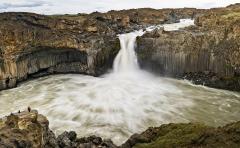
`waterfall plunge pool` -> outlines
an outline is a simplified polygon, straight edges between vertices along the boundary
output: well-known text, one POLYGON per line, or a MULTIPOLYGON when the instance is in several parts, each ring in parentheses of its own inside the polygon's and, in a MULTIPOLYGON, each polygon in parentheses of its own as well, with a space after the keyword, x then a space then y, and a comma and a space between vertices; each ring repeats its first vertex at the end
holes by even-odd
MULTIPOLYGON (((134 50, 136 36, 143 35, 143 31, 137 31, 137 32, 121 35, 119 37, 121 44, 121 49, 114 62, 113 71, 100 77, 96 77, 74 74, 47 76, 20 84, 19 87, 8 90, 0 91, 0 116, 19 110, 24 110, 29 106, 35 109, 38 109, 40 113, 48 117, 50 123, 50 127, 57 135, 66 130, 72 130, 76 131, 79 137, 94 135, 100 136, 107 139, 112 139, 114 143, 118 144, 122 143, 133 134, 141 132, 152 126, 160 126, 161 124, 173 122, 202 122, 208 125, 215 126, 220 126, 235 121, 240 120, 240 93, 215 89, 202 86, 196 86, 187 81, 160 77, 151 74, 143 70, 139 69, 134 50)), ((184 20, 179 23, 174 24, 164 25, 165 30, 174 30, 192 24, 192 20, 184 20)))

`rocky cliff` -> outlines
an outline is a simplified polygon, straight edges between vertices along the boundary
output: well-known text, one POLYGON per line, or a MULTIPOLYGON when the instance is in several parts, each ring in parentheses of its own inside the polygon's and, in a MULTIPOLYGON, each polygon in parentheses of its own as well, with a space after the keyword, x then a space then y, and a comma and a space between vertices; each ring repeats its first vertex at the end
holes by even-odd
POLYGON ((103 147, 112 147, 112 148, 116 147, 111 140, 103 140, 99 137, 94 136, 82 138, 77 138, 76 133, 72 131, 63 133, 57 137, 55 135, 49 128, 49 123, 46 117, 40 114, 35 110, 29 110, 31 111, 26 111, 15 113, 0 119, 0 147, 3 148, 10 148, 8 147, 15 148, 74 148, 103 147))
POLYGON ((217 8, 211 9, 196 17, 195 22, 195 26, 193 26, 176 31, 169 32, 162 29, 155 30, 147 33, 143 36, 137 39, 137 54, 141 67, 160 74, 168 76, 185 78, 191 80, 197 84, 203 84, 212 87, 239 91, 240 89, 240 39, 240 3, 223 8, 217 8))
POLYGON ((150 147, 148 148, 169 147, 197 147, 201 148, 206 147, 239 147, 240 143, 240 122, 232 123, 227 125, 223 127, 215 128, 206 126, 198 123, 178 124, 170 124, 162 125, 159 127, 152 127, 140 134, 135 134, 128 139, 125 143, 120 146, 116 146, 111 140, 103 140, 102 138, 94 136, 79 138, 74 131, 65 132, 57 136, 49 129, 49 123, 46 117, 40 114, 35 110, 29 110, 31 111, 26 111, 15 113, 0 119, 0 147, 27 148, 93 148, 97 147, 114 148, 120 147, 121 148, 129 148, 133 147, 140 148, 150 147))
MULTIPOLYGON (((0 58, 0 89, 15 87, 17 82, 27 79, 33 75, 57 73, 81 73, 93 75, 97 75, 103 72, 111 63, 119 48, 119 44, 115 33, 109 28, 103 23, 97 22, 98 28, 96 26, 96 22, 92 22, 93 27, 89 24, 85 24, 79 20, 74 20, 62 19, 51 16, 45 16, 27 13, 4 13, 0 15, 1 26, 0 24, 0 49, 1 53, 0 58)), ((90 19, 87 23, 91 23, 90 19)))
POLYGON ((30 78, 49 74, 60 73, 79 73, 97 76, 104 73, 107 69, 111 67, 114 58, 120 48, 117 34, 130 31, 154 24, 158 24, 175 22, 182 18, 194 17, 204 12, 206 10, 200 10, 188 8, 184 9, 165 9, 161 10, 147 9, 137 9, 118 11, 111 11, 107 13, 100 13, 96 12, 91 14, 61 15, 47 16, 29 13, 1 13, 0 18, 0 90, 3 89, 15 87, 17 83, 30 78))

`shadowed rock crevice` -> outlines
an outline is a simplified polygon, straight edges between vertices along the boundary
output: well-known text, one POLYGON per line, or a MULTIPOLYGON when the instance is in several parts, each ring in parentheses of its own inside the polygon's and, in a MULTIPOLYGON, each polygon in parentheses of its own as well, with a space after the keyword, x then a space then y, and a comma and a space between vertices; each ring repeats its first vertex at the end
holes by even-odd
POLYGON ((71 50, 63 49, 55 50, 57 49, 50 49, 46 52, 45 50, 41 50, 29 53, 25 53, 25 54, 18 57, 16 59, 10 60, 5 61, 5 62, 2 68, 1 74, 6 78, 2 80, 2 88, 7 87, 14 87, 18 81, 19 82, 20 82, 29 78, 29 76, 34 75, 40 72, 45 72, 46 74, 70 72, 83 73, 87 73, 88 69, 87 62, 87 54, 83 52, 72 49, 71 50), (61 66, 65 63, 66 67, 61 66), (75 66, 72 66, 74 62, 75 66))

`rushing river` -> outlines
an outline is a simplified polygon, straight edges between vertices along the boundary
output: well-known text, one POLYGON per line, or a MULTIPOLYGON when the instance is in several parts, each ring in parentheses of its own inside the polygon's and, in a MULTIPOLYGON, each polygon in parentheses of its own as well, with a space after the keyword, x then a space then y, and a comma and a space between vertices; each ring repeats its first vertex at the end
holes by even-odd
MULTIPOLYGON (((21 110, 25 110, 28 106, 37 109, 49 118, 51 128, 55 133, 59 134, 65 130, 73 130, 77 132, 79 136, 97 135, 106 138, 110 138, 117 144, 121 144, 132 134, 146 130, 150 126, 158 126, 164 123, 175 122, 202 122, 214 126, 218 126, 235 121, 240 120, 240 93, 209 88, 202 86, 196 86, 187 81, 159 77, 139 69, 136 56, 134 50, 136 36, 142 35, 144 31, 138 31, 132 33, 120 35, 121 49, 114 62, 113 70, 107 74, 100 77, 94 77, 90 76, 69 74, 65 75, 57 75, 45 77, 23 83, 16 88, 4 91, 0 91, 0 116, 4 116, 10 112, 21 110)), ((186 20, 176 24, 165 25, 165 30, 174 30, 185 26, 192 25, 192 21, 186 20)))

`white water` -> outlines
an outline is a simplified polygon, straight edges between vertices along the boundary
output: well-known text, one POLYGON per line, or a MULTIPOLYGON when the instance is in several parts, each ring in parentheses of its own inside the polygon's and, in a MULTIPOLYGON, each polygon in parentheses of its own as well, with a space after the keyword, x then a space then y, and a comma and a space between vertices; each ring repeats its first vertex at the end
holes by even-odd
MULTIPOLYGON (((212 126, 222 125, 233 121, 240 120, 240 94, 232 92, 193 85, 188 82, 158 77, 139 69, 136 56, 134 50, 136 36, 144 34, 142 30, 137 32, 121 35, 119 36, 121 43, 121 49, 114 62, 114 67, 112 72, 101 77, 95 77, 80 75, 58 75, 45 77, 24 83, 18 87, 13 89, 0 92, 0 115, 2 116, 14 111, 26 109, 28 105, 37 109, 49 118, 51 127, 58 135, 65 130, 73 130, 77 132, 80 137, 94 134, 107 138, 111 138, 115 143, 119 144, 123 143, 126 139, 134 133, 144 131, 150 126, 158 126, 164 123, 175 122, 188 122, 192 121, 203 122, 212 126)), ((164 25, 166 30, 175 30, 181 27, 191 25, 192 21, 184 19, 181 23, 164 25)), ((150 30, 155 27, 147 29, 150 30)))
MULTIPOLYGON (((120 45, 121 45, 121 49, 115 59, 113 69, 115 74, 120 73, 134 73, 132 72, 138 73, 143 71, 139 69, 139 68, 136 55, 135 54, 135 46, 136 37, 138 36, 142 36, 144 33, 143 29, 139 31, 137 31, 125 34, 119 35, 120 45)), ((180 28, 186 27, 187 26, 194 25, 194 20, 188 19, 183 19, 179 21, 181 22, 179 23, 167 24, 163 25, 153 26, 146 29, 146 31, 151 31, 156 28, 164 27, 164 30, 168 31, 172 31, 177 30, 180 28)))
POLYGON ((121 49, 116 57, 114 61, 114 65, 113 69, 115 74, 126 72, 133 72, 139 70, 137 59, 136 55, 135 54, 134 47, 135 49, 135 43, 136 37, 142 35, 143 33, 142 31, 138 31, 136 32, 120 35, 119 38, 121 46, 121 49))

